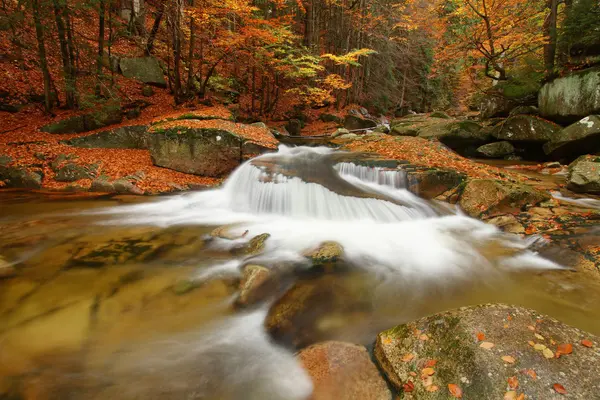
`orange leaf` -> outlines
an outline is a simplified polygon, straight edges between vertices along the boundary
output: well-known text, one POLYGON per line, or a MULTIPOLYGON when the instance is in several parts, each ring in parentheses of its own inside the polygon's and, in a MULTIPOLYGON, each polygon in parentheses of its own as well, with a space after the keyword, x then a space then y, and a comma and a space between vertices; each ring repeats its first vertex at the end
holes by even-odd
POLYGON ((565 355, 570 354, 572 353, 573 349, 571 344, 560 344, 558 347, 556 354, 558 358, 559 356, 563 354, 565 355))
POLYGON ((586 347, 591 348, 593 347, 593 343, 589 340, 585 339, 583 340, 581 340, 581 345, 585 346, 586 347))
POLYGON ((402 361, 405 362, 409 362, 414 359, 415 355, 411 353, 407 353, 409 354, 405 354, 402 358, 402 361))
POLYGON ((477 339, 478 341, 482 341, 485 340, 485 334, 482 332, 477 332, 477 339))
POLYGON ((526 394, 522 393, 517 397, 517 400, 523 400, 525 399, 525 395, 526 394))
POLYGON ((537 373, 532 369, 528 369, 523 372, 533 379, 537 379, 537 373))
POLYGON ((503 400, 516 400, 517 398, 517 393, 514 391, 509 391, 504 394, 503 400))
POLYGON ((432 367, 436 365, 437 364, 437 360, 433 359, 431 359, 426 362, 424 367, 426 368, 428 367, 432 367))
POLYGON ((494 347, 495 345, 493 343, 489 342, 482 342, 480 345, 481 348, 488 349, 488 350, 494 347))
POLYGON ((567 392, 565 388, 561 384, 555 383, 553 386, 553 388, 557 393, 562 394, 567 394, 567 392))
POLYGON ((508 382, 509 386, 512 390, 514 390, 519 386, 519 382, 517 377, 515 376, 513 376, 508 378, 508 382))
POLYGON ((413 391, 414 389, 414 383, 411 381, 407 381, 403 386, 403 391, 409 393, 413 391))
POLYGON ((514 357, 510 356, 502 356, 501 359, 506 362, 512 364, 516 361, 514 357))
POLYGON ((435 392, 439 390, 439 387, 435 385, 433 385, 428 387, 425 389, 429 392, 435 392))
POLYGON ((425 368, 421 371, 421 375, 424 376, 430 376, 434 374, 435 372, 433 368, 427 367, 429 368, 425 368))
POLYGON ((454 384, 448 384, 448 388, 450 392, 451 395, 456 398, 462 398, 462 390, 458 385, 454 384))
POLYGON ((419 340, 424 341, 430 340, 429 339, 429 338, 427 334, 422 334, 419 336, 419 340))

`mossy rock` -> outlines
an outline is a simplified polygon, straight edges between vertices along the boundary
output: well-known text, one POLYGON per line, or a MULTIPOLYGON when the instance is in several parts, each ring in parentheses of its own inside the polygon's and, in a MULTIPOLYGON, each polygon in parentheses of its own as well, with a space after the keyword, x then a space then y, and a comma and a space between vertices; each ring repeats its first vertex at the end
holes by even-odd
POLYGON ((522 210, 527 206, 533 206, 550 199, 551 197, 547 192, 538 190, 528 185, 487 179, 472 179, 467 182, 462 194, 460 201, 461 206, 471 217, 479 217, 483 215, 495 215, 518 212, 522 210))
POLYGON ((363 118, 356 115, 347 115, 344 119, 344 128, 345 128, 351 131, 356 130, 369 130, 373 129, 377 127, 377 123, 372 120, 363 118))
POLYGON ((529 399, 557 399, 561 397, 553 389, 554 384, 558 383, 565 387, 569 397, 580 399, 595 398, 599 390, 600 358, 597 348, 600 338, 564 324, 546 316, 525 308, 497 304, 463 308, 431 316, 381 332, 377 337, 374 353, 378 364, 394 388, 406 399, 445 400, 452 397, 448 385, 459 385, 464 399, 505 399, 505 393, 514 390, 515 398, 522 393, 529 399), (556 357, 557 348, 562 344, 572 344, 572 353, 556 357), (590 340, 595 348, 588 348, 580 344, 581 340, 590 340), (518 381, 518 385, 513 390, 508 386, 509 379, 518 381), (539 351, 530 344, 535 343, 539 351), (404 389, 411 386, 411 392, 404 389))
POLYGON ((328 266, 332 265, 341 260, 344 252, 343 246, 336 242, 332 241, 328 241, 320 244, 315 248, 303 252, 303 256, 310 260, 313 266, 328 266))
POLYGON ((118 108, 107 108, 97 112, 80 115, 75 116, 42 126, 41 131, 53 134, 61 134, 80 133, 94 130, 122 122, 123 118, 122 111, 118 108))
POLYGON ((83 179, 92 179, 96 177, 99 166, 98 164, 92 164, 80 165, 72 162, 68 162, 68 163, 61 165, 54 169, 56 174, 55 176, 55 180, 61 182, 74 182, 83 179))
POLYGON ((165 87, 167 86, 162 69, 157 59, 153 57, 140 57, 124 58, 126 57, 119 59, 119 67, 125 77, 135 79, 147 84, 161 87, 165 87))
POLYGON ((466 177, 465 175, 452 170, 430 169, 431 170, 417 171, 412 171, 407 173, 408 185, 408 189, 421 197, 428 199, 432 199, 460 185, 465 181, 466 177))
POLYGON ((600 152, 600 115, 590 115, 571 125, 563 129, 552 137, 550 142, 546 143, 543 148, 545 153, 553 159, 560 159, 565 158, 570 160, 579 156, 596 152, 600 152))
POLYGON ((487 158, 502 158, 509 155, 513 154, 515 152, 515 148, 510 142, 506 141, 500 141, 480 146, 477 150, 478 153, 487 158))
POLYGON ((91 135, 62 141, 60 143, 75 147, 86 148, 108 148, 131 149, 144 149, 148 148, 148 127, 143 125, 134 125, 101 132, 91 135))
POLYGON ((448 119, 452 118, 449 115, 443 112, 439 111, 436 111, 432 113, 431 112, 430 117, 435 118, 448 119))
POLYGON ((323 122, 327 122, 342 123, 343 121, 343 119, 333 114, 324 113, 319 116, 319 119, 323 122))
POLYGON ((247 244, 242 251, 244 255, 255 255, 259 254, 263 252, 266 246, 266 241, 271 235, 268 233, 263 233, 252 238, 247 244))
POLYGON ((517 115, 509 118, 501 124, 496 126, 492 131, 492 136, 499 140, 514 142, 535 142, 544 143, 550 141, 562 128, 556 124, 534 116, 526 115, 517 115))
POLYGON ((567 187, 574 192, 596 194, 600 194, 600 161, 598 157, 587 155, 580 157, 569 166, 567 181, 567 187))
POLYGON ((35 169, 25 166, 10 165, 12 162, 12 157, 4 156, 0 163, 0 181, 3 181, 6 187, 36 189, 40 188, 42 184, 43 174, 42 170, 35 169))
POLYGON ((239 294, 235 304, 238 306, 245 307, 256 304, 266 299, 275 293, 276 281, 274 274, 270 269, 262 265, 248 264, 243 267, 242 276, 239 287, 239 294))

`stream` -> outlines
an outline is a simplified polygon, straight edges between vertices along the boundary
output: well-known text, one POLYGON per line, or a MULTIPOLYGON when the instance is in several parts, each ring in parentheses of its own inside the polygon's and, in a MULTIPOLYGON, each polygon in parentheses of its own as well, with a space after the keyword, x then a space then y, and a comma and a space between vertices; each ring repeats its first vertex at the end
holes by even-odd
POLYGON ((0 398, 104 399, 305 399, 311 394, 313 384, 294 356, 298 349, 321 340, 342 340, 372 346, 376 333, 396 325, 451 308, 475 304, 504 302, 529 307, 592 333, 600 334, 600 286, 539 253, 545 247, 542 238, 520 238, 462 214, 455 206, 422 199, 407 190, 406 176, 400 170, 330 148, 281 147, 278 153, 260 156, 241 165, 220 188, 154 198, 55 194, 20 191, 0 191, 0 259, 17 273, 0 281, 0 398), (253 305, 238 305, 241 270, 248 264, 266 266, 280 283, 253 305), (315 268, 304 255, 328 240, 343 246, 343 258, 330 269, 315 268), (269 233, 262 252, 248 255, 241 251, 254 236, 269 233), (293 307, 300 309, 282 323, 293 307), (221 236, 210 233, 224 225, 221 236))

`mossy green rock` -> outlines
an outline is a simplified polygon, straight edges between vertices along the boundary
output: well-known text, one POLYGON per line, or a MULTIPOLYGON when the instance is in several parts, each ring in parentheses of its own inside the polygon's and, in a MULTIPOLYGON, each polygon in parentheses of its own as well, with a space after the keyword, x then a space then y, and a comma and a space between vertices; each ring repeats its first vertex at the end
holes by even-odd
POLYGON ((528 185, 487 179, 474 179, 468 181, 463 191, 460 201, 461 206, 471 217, 479 217, 483 215, 496 215, 520 211, 527 206, 533 206, 550 199, 550 195, 544 191, 540 191, 528 185))
POLYGON ((155 165, 186 173, 212 177, 221 177, 233 171, 242 162, 242 150, 243 140, 234 133, 220 129, 206 128, 195 128, 177 127, 162 129, 155 127, 148 139, 150 152, 155 165))
POLYGON ((95 178, 99 166, 97 164, 81 165, 72 162, 68 162, 68 163, 61 165, 54 169, 56 174, 54 179, 60 182, 74 182, 81 179, 91 179, 95 178))
POLYGON ((110 148, 133 149, 146 149, 148 146, 148 127, 141 125, 136 126, 127 126, 82 137, 62 141, 60 143, 75 147, 86 148, 110 148))
POLYGON ((132 58, 121 58, 119 62, 119 66, 124 76, 126 77, 135 79, 147 84, 166 88, 167 84, 164 77, 163 72, 157 59, 153 57, 134 57, 132 58))
POLYGON ((402 398, 433 400, 453 398, 448 389, 449 384, 458 385, 462 391, 462 399, 502 399, 509 390, 508 379, 514 377, 518 379, 517 395, 523 393, 528 399, 558 399, 563 397, 553 390, 553 385, 558 383, 565 387, 569 398, 582 399, 596 398, 600 389, 600 355, 598 348, 600 338, 569 326, 529 309, 498 304, 463 308, 435 315, 382 332, 378 335, 374 352, 377 363, 395 389, 401 393, 405 384, 414 386, 412 392, 405 391, 402 398), (573 353, 554 358, 558 344, 573 344, 573 353), (583 347, 580 343, 582 339, 592 340, 594 348, 583 347), (477 338, 479 331, 485 335, 484 342, 477 338), (546 349, 551 358, 545 357, 541 346, 546 349), (431 391, 426 389, 437 386, 439 390, 431 391), (530 342, 540 345, 537 351, 530 342), (530 370, 535 371, 536 378, 531 376, 530 370), (421 379, 421 375, 430 376, 426 379, 421 379), (430 360, 437 361, 432 367, 430 360))
POLYGON ((86 132, 105 127, 111 125, 120 123, 123 119, 123 116, 119 108, 108 108, 97 112, 80 115, 75 116, 42 126, 41 131, 53 134, 65 134, 86 132))
POLYGON ((492 135, 499 140, 514 142, 537 142, 544 143, 550 141, 562 128, 558 125, 534 116, 526 115, 517 115, 509 118, 501 124, 497 125, 492 131, 492 135))
POLYGON ((36 189, 41 187, 43 176, 43 172, 38 170, 33 170, 25 166, 10 165, 13 161, 11 157, 7 156, 0 156, 0 179, 7 187, 36 189))
POLYGON ((539 102, 540 113, 543 117, 562 122, 574 122, 589 115, 600 113, 600 81, 600 67, 596 67, 572 73, 545 84, 540 91, 538 100, 539 102))
POLYGON ((478 153, 487 158, 502 158, 515 152, 515 148, 510 142, 506 141, 501 141, 499 142, 491 143, 479 147, 477 150, 478 153))
POLYGON ((571 190, 575 192, 583 193, 600 194, 600 157, 596 156, 587 155, 580 157, 570 165, 567 180, 567 187, 571 190))
POLYGON ((435 118, 448 119, 452 118, 449 115, 443 112, 439 111, 436 111, 432 113, 431 112, 430 117, 435 118))
POLYGON ((571 125, 565 128, 552 137, 551 141, 544 145, 544 152, 552 158, 556 159, 567 158, 571 159, 584 154, 600 152, 600 115, 590 115, 571 125))

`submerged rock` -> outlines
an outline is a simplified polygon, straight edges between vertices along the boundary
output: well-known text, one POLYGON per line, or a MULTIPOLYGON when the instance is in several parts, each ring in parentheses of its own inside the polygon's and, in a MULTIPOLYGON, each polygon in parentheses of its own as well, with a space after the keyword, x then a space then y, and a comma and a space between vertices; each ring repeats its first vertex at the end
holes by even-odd
POLYGON ((460 203, 461 207, 472 217, 478 217, 485 214, 490 215, 494 215, 515 212, 522 210, 527 205, 536 205, 551 198, 549 194, 535 189, 528 185, 511 183, 509 182, 485 179, 474 179, 468 181, 461 196, 460 203))
POLYGON ((585 193, 600 194, 600 156, 585 155, 580 157, 570 165, 567 180, 567 187, 574 192, 585 193))
POLYGON ((378 335, 375 347, 376 361, 396 390, 403 390, 406 398, 423 399, 451 399, 450 387, 456 392, 458 386, 464 399, 516 399, 520 394, 533 399, 552 399, 560 397, 554 388, 557 383, 564 387, 569 397, 580 399, 595 398, 600 390, 600 355, 597 349, 600 339, 529 309, 503 305, 484 305, 458 309, 425 318, 384 331, 378 335), (581 345, 582 340, 590 341, 591 348, 581 345))
POLYGON ((506 141, 502 141, 484 145, 478 148, 477 151, 480 154, 488 158, 502 158, 511 154, 515 153, 515 148, 510 142, 506 141))
POLYGON ((186 173, 212 177, 219 177, 227 174, 234 170, 242 162, 242 150, 243 140, 233 133, 222 129, 206 128, 188 128, 180 126, 171 128, 163 129, 158 128, 149 135, 149 147, 153 162, 155 165, 186 173))
POLYGON ((314 389, 310 400, 391 400, 391 393, 385 381, 372 361, 366 347, 348 343, 330 341, 316 344, 304 349, 298 353, 297 358, 309 374, 313 382, 314 389))
POLYGON ((274 294, 273 290, 276 284, 273 272, 268 268, 261 265, 249 264, 243 267, 242 279, 241 279, 239 287, 239 294, 236 300, 236 304, 243 307, 259 303, 274 294))
POLYGON ((304 252, 303 256, 307 258, 312 262, 313 266, 328 266, 334 264, 340 260, 343 255, 344 249, 339 243, 332 241, 320 243, 316 248, 304 252))
POLYGON ((552 137, 551 141, 545 144, 543 148, 545 153, 552 158, 556 159, 567 158, 573 158, 585 154, 596 152, 600 152, 600 115, 591 115, 565 128, 552 137))
POLYGON ((240 247, 236 248, 232 250, 234 254, 238 254, 250 256, 253 255, 257 255, 263 252, 266 246, 266 241, 271 235, 268 233, 264 233, 254 237, 247 243, 240 247))
POLYGON ((540 118, 528 115, 517 115, 509 118, 501 124, 497 125, 491 135, 498 139, 513 142, 540 142, 544 143, 549 141, 560 131, 561 127, 549 121, 544 120, 540 118))
POLYGON ((592 114, 600 113, 600 91, 597 90, 600 85, 600 67, 597 67, 571 73, 563 77, 554 80, 545 84, 539 92, 539 101, 540 113, 543 117, 562 122, 573 122, 592 114))

